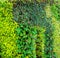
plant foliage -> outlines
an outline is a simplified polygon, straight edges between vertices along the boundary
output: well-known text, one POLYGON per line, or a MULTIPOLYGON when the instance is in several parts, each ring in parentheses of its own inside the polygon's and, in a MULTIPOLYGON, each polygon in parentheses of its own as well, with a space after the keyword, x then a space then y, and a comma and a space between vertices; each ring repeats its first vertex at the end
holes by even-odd
POLYGON ((36 37, 36 33, 37 35, 36 28, 32 27, 25 23, 26 24, 22 23, 24 24, 20 23, 18 28, 16 30, 18 36, 19 36, 17 40, 16 39, 18 49, 17 52, 19 54, 21 54, 21 56, 19 57, 24 58, 26 57, 31 58, 36 58, 36 51, 35 53, 36 47, 35 43, 36 37))
POLYGON ((16 53, 15 54, 16 46, 15 41, 17 38, 16 34, 15 33, 15 28, 17 27, 17 23, 11 19, 13 18, 12 11, 12 3, 11 3, 7 1, 4 2, 0 2, 0 57, 3 58, 13 58, 14 57, 16 53))

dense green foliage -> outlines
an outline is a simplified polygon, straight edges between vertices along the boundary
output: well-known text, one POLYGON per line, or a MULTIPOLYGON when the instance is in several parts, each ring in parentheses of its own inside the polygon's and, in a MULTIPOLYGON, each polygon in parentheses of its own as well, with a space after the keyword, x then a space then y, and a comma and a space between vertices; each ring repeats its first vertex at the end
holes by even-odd
POLYGON ((46 5, 46 10, 45 8, 46 14, 46 16, 49 18, 47 19, 48 25, 47 23, 48 27, 46 27, 46 31, 45 36, 46 36, 45 45, 45 58, 52 58, 52 57, 56 58, 56 55, 54 51, 54 40, 56 39, 53 38, 54 32, 53 34, 54 30, 54 28, 53 21, 54 23, 53 18, 51 11, 51 9, 50 5, 46 5))
POLYGON ((51 7, 52 12, 53 16, 56 16, 54 17, 58 20, 60 20, 60 3, 59 5, 55 4, 54 3, 51 7))
MULTIPOLYGON (((53 41, 54 41, 52 37, 53 33, 52 34, 53 30, 51 24, 50 25, 51 20, 51 18, 48 24, 48 28, 46 28, 45 37, 46 37, 45 42, 45 54, 46 54, 45 58, 50 58, 55 57, 53 51, 53 41)), ((49 19, 48 18, 48 20, 49 20, 49 19)))
POLYGON ((53 42, 54 48, 54 53, 55 51, 56 58, 59 58, 60 57, 59 53, 60 55, 60 39, 59 41, 60 37, 60 34, 59 36, 60 32, 60 22, 59 24, 60 21, 57 21, 55 17, 52 18, 52 23, 54 26, 54 30, 53 34, 54 44, 53 42))
POLYGON ((35 57, 39 58, 38 57, 42 58, 44 54, 44 38, 43 40, 44 36, 44 32, 45 30, 44 29, 37 26, 33 27, 28 24, 24 23, 22 23, 24 24, 20 23, 18 28, 16 29, 17 33, 18 36, 19 34, 19 37, 17 41, 17 45, 18 49, 17 51, 19 55, 20 54, 22 55, 19 57, 24 58, 26 57, 31 58, 37 58, 35 57), (35 44, 35 42, 36 42, 36 43, 35 44))
POLYGON ((3 58, 13 58, 14 57, 16 53, 15 54, 16 46, 15 41, 17 38, 16 34, 15 33, 15 28, 17 27, 17 23, 12 20, 13 17, 12 12, 12 4, 8 2, 0 2, 0 57, 3 58))
POLYGON ((23 22, 27 22, 33 25, 39 25, 44 26, 46 22, 46 18, 44 8, 45 4, 43 3, 39 4, 35 3, 27 3, 25 4, 21 2, 17 3, 19 2, 15 3, 18 5, 14 6, 13 11, 14 16, 14 20, 18 22, 18 23, 23 22), (19 5, 19 3, 20 3, 20 4, 19 5))
POLYGON ((25 57, 32 58, 36 58, 36 52, 35 51, 36 47, 35 43, 37 31, 36 32, 36 28, 32 27, 25 23, 26 24, 22 23, 24 24, 20 23, 18 28, 16 29, 17 33, 18 37, 19 36, 17 40, 17 44, 18 50, 17 49, 18 54, 21 54, 21 58, 27 58, 25 57))
MULTIPOLYGON (((29 23, 25 25, 27 26, 28 24, 34 26, 34 25, 37 26, 37 25, 39 26, 35 28, 37 28, 37 33, 38 31, 37 35, 36 46, 36 57, 38 58, 39 57, 43 57, 44 51, 43 53, 44 49, 44 33, 43 29, 40 29, 45 26, 46 21, 45 17, 46 19, 44 8, 45 3, 44 5, 44 3, 40 4, 30 3, 29 4, 27 3, 25 4, 21 2, 20 3, 19 5, 17 1, 16 5, 17 3, 17 6, 14 6, 13 12, 14 16, 14 20, 20 24, 20 23, 24 24, 22 23, 29 23), (39 27, 41 24, 41 28, 39 27), (37 13, 37 11, 38 11, 38 12, 37 13), (39 41, 38 42, 38 40, 39 40, 39 41), (41 51, 41 52, 40 53, 40 51, 41 51)), ((29 37, 29 36, 28 35, 28 37, 29 37)))
POLYGON ((44 46, 45 40, 45 33, 44 35, 45 29, 42 28, 38 26, 36 27, 37 31, 37 35, 36 44, 36 57, 39 58, 44 58, 44 48, 45 44, 44 46))
POLYGON ((2 1, 0 0, 0 58, 60 58, 60 44, 59 46, 60 42, 60 7, 59 0, 58 1, 54 0, 2 0, 2 1))

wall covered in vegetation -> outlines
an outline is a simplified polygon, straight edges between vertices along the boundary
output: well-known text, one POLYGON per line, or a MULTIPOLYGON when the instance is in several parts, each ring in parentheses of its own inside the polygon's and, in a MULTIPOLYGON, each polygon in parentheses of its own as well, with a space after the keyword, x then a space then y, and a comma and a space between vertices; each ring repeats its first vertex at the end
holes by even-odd
POLYGON ((59 46, 60 42, 60 6, 59 2, 60 2, 59 0, 55 1, 57 0, 2 0, 2 1, 0 0, 0 58, 60 58, 60 44, 59 46))

